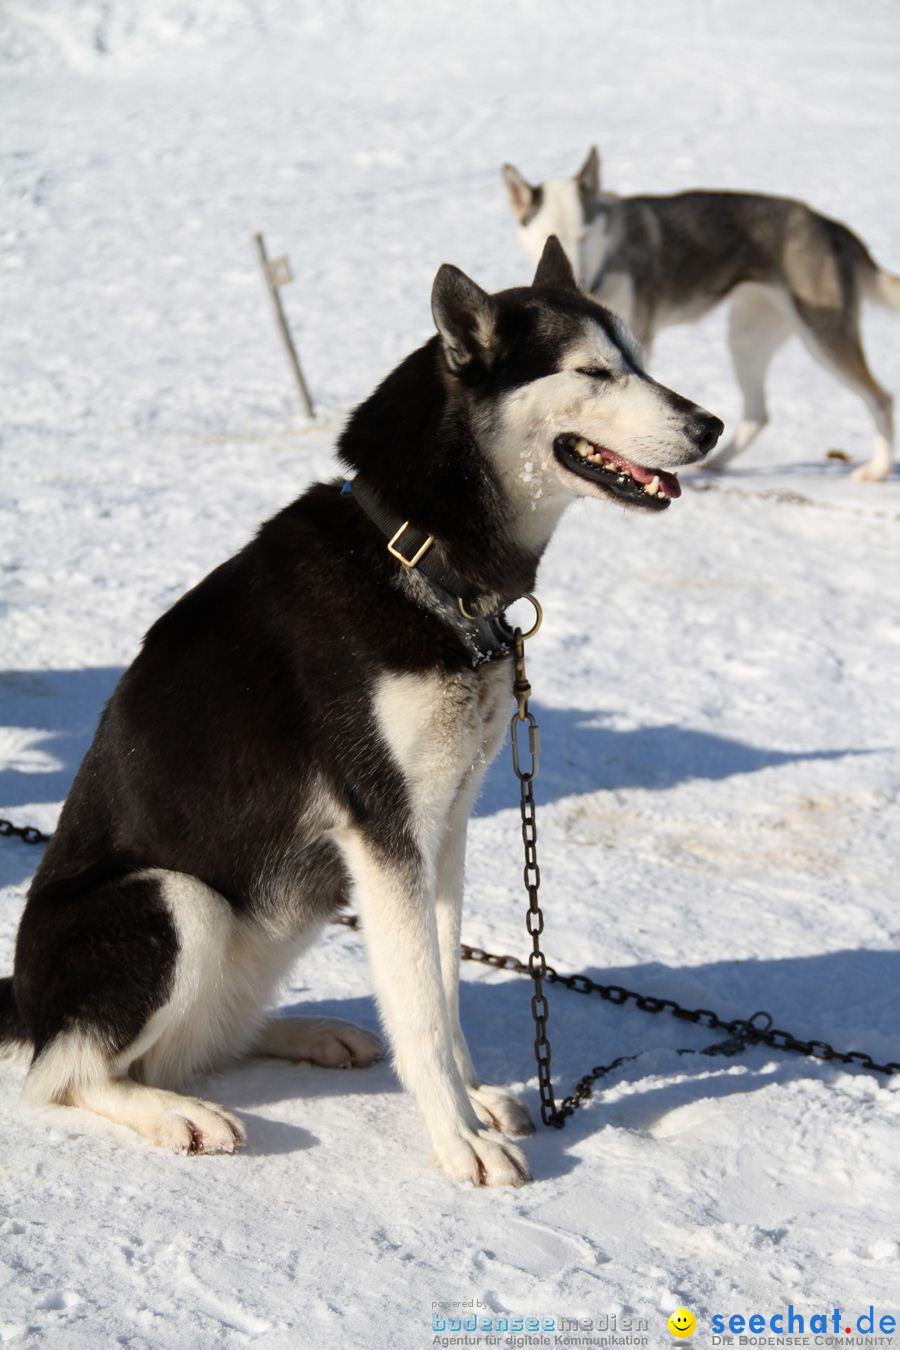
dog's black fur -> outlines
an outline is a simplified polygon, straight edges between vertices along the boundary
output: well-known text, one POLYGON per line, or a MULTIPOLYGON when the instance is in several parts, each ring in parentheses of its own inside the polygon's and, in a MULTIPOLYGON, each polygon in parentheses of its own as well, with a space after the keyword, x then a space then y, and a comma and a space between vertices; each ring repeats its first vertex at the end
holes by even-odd
MULTIPOLYGON (((386 553, 384 537, 337 481, 316 484, 269 522, 239 554, 216 569, 153 625, 107 706, 29 892, 17 940, 14 989, 0 981, 0 1032, 30 1042, 36 1055, 61 1031, 89 1024, 117 1051, 129 1044, 150 1012, 167 998, 177 946, 174 926, 152 880, 134 879, 145 868, 160 868, 199 877, 247 916, 290 895, 295 928, 337 913, 347 898, 346 871, 335 845, 303 831, 304 805, 322 783, 369 837, 396 856, 413 856, 403 782, 374 726, 367 693, 378 672, 465 668, 470 658, 451 628, 398 585, 398 564, 386 553)), ((461 376, 449 373, 437 335, 406 359, 354 413, 340 441, 341 459, 375 487, 387 508, 436 535, 449 565, 487 593, 518 594, 532 589, 539 558, 516 548, 503 518, 502 494, 470 428, 480 404, 554 369, 568 328, 574 333, 585 313, 606 326, 610 316, 547 267, 541 292, 521 287, 496 296, 498 344, 489 363, 476 356, 461 376)))

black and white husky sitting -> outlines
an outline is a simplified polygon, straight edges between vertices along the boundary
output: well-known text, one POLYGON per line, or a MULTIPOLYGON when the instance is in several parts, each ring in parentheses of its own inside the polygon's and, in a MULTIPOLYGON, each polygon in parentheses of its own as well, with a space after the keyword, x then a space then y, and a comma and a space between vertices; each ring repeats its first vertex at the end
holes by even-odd
POLYGON ((658 512, 680 494, 673 469, 701 459, 723 430, 719 420, 648 378, 623 323, 578 291, 562 248, 551 238, 531 286, 490 296, 452 265, 439 269, 431 296, 437 335, 406 359, 352 415, 339 447, 354 480, 315 484, 156 622, 108 705, 30 891, 18 935, 14 978, 0 981, 0 1038, 6 1050, 32 1056, 24 1093, 29 1103, 79 1106, 130 1127, 162 1147, 182 1152, 230 1152, 245 1140, 241 1121, 219 1106, 175 1091, 190 1077, 241 1054, 276 1055, 336 1066, 365 1064, 380 1056, 375 1036, 337 1019, 270 1016, 274 994, 289 965, 352 895, 361 912, 380 1010, 400 1076, 419 1103, 439 1165, 460 1182, 518 1185, 529 1177, 523 1153, 501 1138, 530 1132, 529 1113, 509 1091, 480 1081, 458 1021, 458 954, 467 817, 486 766, 501 742, 511 709, 511 669, 503 607, 532 588, 542 553, 566 505, 584 495, 658 512))
POLYGON ((689 191, 670 196, 620 197, 601 188, 599 156, 594 146, 577 175, 532 186, 511 164, 504 165, 504 178, 526 253, 537 260, 550 233, 558 236, 584 289, 623 318, 642 345, 646 361, 656 333, 665 326, 696 321, 725 299, 730 299, 729 343, 736 376, 744 398, 743 415, 732 439, 706 467, 720 469, 748 447, 768 421, 764 384, 771 359, 792 334, 797 334, 815 359, 862 398, 873 419, 876 432, 872 456, 852 473, 860 481, 881 481, 891 473, 893 462, 893 399, 869 371, 860 334, 860 310, 863 297, 900 311, 900 278, 879 267, 861 240, 844 225, 822 215, 800 201, 759 194, 718 191, 689 191))

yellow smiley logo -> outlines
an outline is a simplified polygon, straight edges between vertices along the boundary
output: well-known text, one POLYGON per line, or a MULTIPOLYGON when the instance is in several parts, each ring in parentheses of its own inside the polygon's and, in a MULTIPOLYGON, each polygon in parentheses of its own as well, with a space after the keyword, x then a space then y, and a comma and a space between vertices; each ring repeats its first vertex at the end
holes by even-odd
POLYGON ((693 1333, 697 1325, 695 1316, 686 1308, 680 1308, 671 1315, 667 1324, 672 1335, 678 1338, 687 1338, 693 1333))

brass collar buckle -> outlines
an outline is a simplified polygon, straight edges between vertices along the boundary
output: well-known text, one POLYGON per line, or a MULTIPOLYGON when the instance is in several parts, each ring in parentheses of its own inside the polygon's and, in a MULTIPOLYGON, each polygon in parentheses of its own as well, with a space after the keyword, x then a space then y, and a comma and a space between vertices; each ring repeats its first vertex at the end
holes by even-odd
POLYGON ((411 557, 407 558, 399 549, 398 543, 410 526, 410 521, 404 521, 387 543, 387 551, 404 566, 410 569, 415 568, 434 542, 434 537, 429 535, 411 557))

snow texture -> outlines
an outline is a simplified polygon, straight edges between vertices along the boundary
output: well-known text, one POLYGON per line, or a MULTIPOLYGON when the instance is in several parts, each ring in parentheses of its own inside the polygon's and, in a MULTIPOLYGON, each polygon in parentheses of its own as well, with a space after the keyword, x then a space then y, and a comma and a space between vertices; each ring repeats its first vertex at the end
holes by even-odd
MULTIPOLYGON (((900 271, 900 183, 896 170, 900 14, 894 2, 649 0, 643 4, 386 4, 277 0, 8 0, 0 13, 3 166, 2 699, 0 814, 51 828, 104 701, 152 620, 314 477, 333 472, 333 445, 346 411, 429 332, 428 293, 437 265, 451 259, 492 290, 528 279, 498 173, 507 159, 533 179, 575 170, 596 138, 609 184, 623 193, 715 185, 797 195, 857 228, 882 263, 900 271), (284 294, 321 416, 302 423, 250 243, 258 228, 298 276, 284 294)), ((450 1301, 479 1301, 484 1315, 646 1318, 649 1346, 672 1344, 665 1319, 682 1303, 699 1317, 692 1344, 709 1345, 712 1313, 900 1311, 898 1083, 760 1049, 733 1060, 676 1055, 716 1038, 704 1031, 554 990, 551 1015, 556 1081, 566 1091, 591 1063, 639 1052, 562 1133, 542 1130, 526 1146, 536 1180, 521 1192, 459 1190, 429 1167, 422 1125, 387 1064, 348 1074, 264 1060, 241 1065, 201 1084, 246 1121, 250 1145, 239 1157, 172 1158, 109 1123, 64 1109, 29 1118, 19 1104, 21 1069, 0 1069, 0 1343, 61 1347, 426 1347, 450 1301)), ((900 751, 900 481, 855 485, 829 448, 866 458, 872 431, 865 408, 792 343, 774 366, 771 428, 725 480, 695 479, 665 517, 645 519, 591 502, 571 510, 540 576, 546 624, 528 653, 545 751, 538 787, 548 955, 553 963, 734 1015, 766 1008, 790 1030, 898 1060, 900 751)), ((504 754, 491 773, 473 822, 464 938, 499 951, 526 951, 514 783, 504 754)), ((522 1087, 535 1105, 526 981, 467 966, 463 1018, 484 1075, 522 1087)), ((291 977, 282 1003, 378 1024, 360 937, 332 928, 291 977)), ((660 339, 653 373, 733 421, 739 408, 720 314, 660 339)), ((0 846, 0 968, 6 973, 35 851, 12 841, 0 846)), ((897 390, 898 316, 872 311, 865 332, 875 374, 897 390)))

